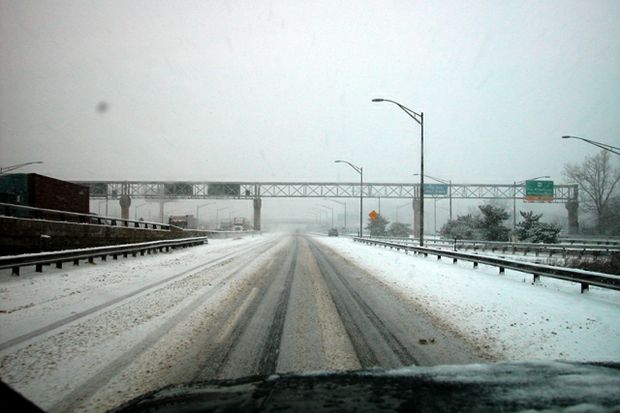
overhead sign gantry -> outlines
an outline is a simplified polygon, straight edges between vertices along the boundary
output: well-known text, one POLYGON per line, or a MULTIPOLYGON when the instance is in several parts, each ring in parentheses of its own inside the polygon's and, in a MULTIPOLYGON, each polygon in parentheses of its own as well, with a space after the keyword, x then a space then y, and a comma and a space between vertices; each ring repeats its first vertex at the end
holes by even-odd
MULTIPOLYGON (((260 227, 261 198, 359 198, 361 189, 365 198, 419 199, 419 183, 361 183, 299 182, 221 182, 197 181, 77 181, 76 183, 89 186, 91 199, 118 199, 122 197, 165 200, 184 199, 242 199, 253 200, 255 212, 255 226, 260 227)), ((569 232, 573 232, 577 229, 578 188, 577 184, 567 185, 556 185, 551 181, 528 181, 523 184, 425 184, 424 199, 473 199, 542 200, 553 203, 564 203, 568 210, 569 232)))

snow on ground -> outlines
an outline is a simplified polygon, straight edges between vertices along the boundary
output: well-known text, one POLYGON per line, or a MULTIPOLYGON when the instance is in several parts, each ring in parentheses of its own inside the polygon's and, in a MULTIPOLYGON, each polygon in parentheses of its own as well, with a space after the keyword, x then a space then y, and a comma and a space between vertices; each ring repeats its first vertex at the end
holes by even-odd
POLYGON ((510 270, 499 276, 497 268, 483 265, 473 271, 471 263, 459 261, 456 265, 450 260, 437 262, 435 257, 419 256, 354 242, 350 239, 322 236, 318 240, 369 271, 393 287, 404 292, 410 299, 441 323, 462 336, 493 359, 505 361, 530 360, 610 361, 620 361, 620 292, 593 287, 582 295, 578 284, 542 277, 539 283, 532 284, 532 275, 510 270))
POLYGON ((156 282, 169 276, 171 267, 176 272, 190 269, 201 264, 210 257, 215 258, 267 238, 259 235, 228 239, 210 239, 209 244, 150 255, 122 258, 115 261, 110 256, 105 263, 96 258, 94 265, 81 260, 79 267, 73 266, 71 262, 65 263, 63 269, 57 269, 53 266, 44 267, 43 273, 36 273, 34 267, 23 267, 20 276, 12 276, 10 269, 0 270, 0 318, 2 325, 0 332, 0 341, 4 341, 37 327, 47 325, 64 314, 78 313, 118 296, 156 282), (22 322, 24 318, 28 319, 28 323, 22 322))
POLYGON ((101 389, 107 393, 103 396, 98 393, 84 402, 78 411, 100 411, 113 407, 118 400, 124 401, 163 385, 160 381, 179 360, 203 335, 198 333, 204 329, 214 309, 237 288, 237 284, 250 275, 271 258, 271 250, 246 265, 259 252, 244 252, 265 245, 276 239, 275 235, 258 235, 235 239, 210 240, 208 245, 174 250, 153 255, 123 258, 93 264, 83 263, 78 267, 68 265, 65 269, 45 268, 42 274, 30 269, 18 277, 10 275, 10 271, 0 272, 0 343, 6 345, 16 338, 78 315, 85 315, 42 334, 0 351, 0 375, 4 381, 46 410, 52 408, 70 393, 99 380, 113 380, 101 389), (97 305, 109 303, 113 300, 119 300, 117 304, 97 311, 97 305), (228 274, 236 274, 233 282, 219 281, 228 274), (144 291, 127 300, 122 298, 137 291, 144 291), (204 272, 204 265, 211 262, 218 263, 204 272))

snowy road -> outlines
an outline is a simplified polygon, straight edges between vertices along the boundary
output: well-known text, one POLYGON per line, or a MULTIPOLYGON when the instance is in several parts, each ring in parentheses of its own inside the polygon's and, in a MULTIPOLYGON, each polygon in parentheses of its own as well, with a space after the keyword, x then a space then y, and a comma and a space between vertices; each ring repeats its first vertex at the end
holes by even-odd
POLYGON ((206 357, 192 358, 192 364, 204 359, 202 369, 195 379, 226 378, 294 371, 355 369, 379 366, 384 367, 397 367, 415 364, 439 364, 471 362, 478 359, 463 345, 459 346, 456 338, 447 336, 434 329, 395 291, 378 282, 370 275, 346 261, 329 249, 309 238, 299 236, 286 239, 284 248, 277 252, 270 264, 256 272, 252 283, 217 310, 220 315, 216 322, 217 337, 206 341, 202 351, 206 357))
POLYGON ((436 330, 400 295, 311 238, 299 236, 267 236, 245 240, 213 242, 209 245, 188 250, 64 271, 51 271, 42 275, 28 274, 3 284, 2 331, 0 338, 1 372, 3 380, 49 411, 103 411, 140 394, 167 384, 212 378, 229 378, 278 372, 355 369, 374 366, 393 367, 415 364, 463 363, 478 360, 459 340, 436 330))
MULTIPOLYGON (((71 268, 46 270, 43 274, 25 273, 20 278, 1 273, 0 378, 42 407, 51 412, 72 411, 102 412, 148 391, 176 383, 214 378, 230 378, 278 372, 331 370, 481 362, 497 355, 455 326, 456 320, 478 335, 478 331, 452 313, 462 311, 471 323, 486 326, 474 313, 466 313, 468 300, 438 283, 447 282, 441 264, 352 244, 352 240, 279 234, 231 240, 214 240, 208 245, 156 255, 71 268), (418 271, 419 279, 403 270, 418 265, 418 271), (435 294, 434 303, 427 302, 431 290, 435 294), (395 265, 404 256, 408 262, 395 265), (455 307, 455 295, 461 304, 455 307)), ((614 319, 618 307, 608 302, 614 299, 606 296, 606 325, 612 343, 603 349, 608 352, 616 349, 614 319)), ((481 297, 468 298, 482 308, 497 311, 496 305, 481 297)), ((458 279, 485 276, 468 269, 466 278, 456 270, 458 279)), ((450 285, 462 291, 466 288, 449 279, 450 285)), ((502 343, 501 331, 494 337, 485 337, 502 343)), ((596 304, 585 302, 590 311, 596 311, 596 304)))

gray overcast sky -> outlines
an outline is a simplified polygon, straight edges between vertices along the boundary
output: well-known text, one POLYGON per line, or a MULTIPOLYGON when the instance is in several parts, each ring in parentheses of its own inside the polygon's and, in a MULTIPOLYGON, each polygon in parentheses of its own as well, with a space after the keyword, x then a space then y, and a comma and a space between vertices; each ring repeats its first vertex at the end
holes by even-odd
POLYGON ((364 167, 368 181, 410 182, 419 170, 419 126, 395 106, 370 102, 375 96, 393 99, 425 115, 426 173, 458 182, 505 183, 545 174, 562 183, 562 166, 596 152, 596 148, 579 141, 560 140, 567 133, 618 145, 620 137, 620 1, 309 1, 46 1, 0 0, 0 167, 38 159, 45 163, 25 170, 67 179, 185 180, 356 181, 358 176, 348 167, 332 163, 340 157, 364 167), (96 110, 101 101, 108 103, 107 111, 96 110))

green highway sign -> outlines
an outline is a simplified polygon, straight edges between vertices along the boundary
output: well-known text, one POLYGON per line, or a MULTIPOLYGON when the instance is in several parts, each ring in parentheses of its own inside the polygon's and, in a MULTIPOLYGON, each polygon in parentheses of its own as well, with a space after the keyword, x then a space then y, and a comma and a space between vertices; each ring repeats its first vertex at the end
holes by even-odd
POLYGON ((448 185, 446 184, 424 184, 424 194, 425 196, 448 195, 448 185))
POLYGON ((192 184, 181 182, 177 182, 173 183, 164 183, 164 194, 171 196, 192 196, 193 190, 192 184))
POLYGON ((548 202, 553 201, 554 197, 554 181, 530 180, 526 180, 525 185, 526 189, 525 194, 526 201, 531 202, 548 202))
POLYGON ((212 183, 214 184, 209 184, 208 189, 208 195, 211 196, 236 196, 236 197, 240 196, 240 184, 229 183, 212 183))

